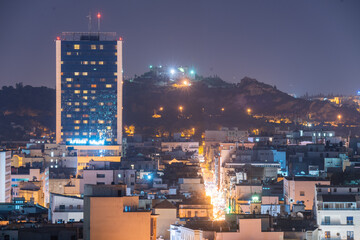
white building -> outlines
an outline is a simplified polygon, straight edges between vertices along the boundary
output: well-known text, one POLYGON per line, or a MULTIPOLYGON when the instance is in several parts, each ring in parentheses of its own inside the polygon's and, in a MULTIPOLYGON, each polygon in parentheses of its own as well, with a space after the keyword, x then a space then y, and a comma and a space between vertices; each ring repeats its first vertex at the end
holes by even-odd
POLYGON ((196 152, 198 155, 199 143, 200 142, 162 142, 161 145, 161 150, 164 152, 169 152, 174 150, 175 149, 179 148, 184 152, 196 152))
POLYGON ((360 240, 360 188, 357 186, 340 186, 318 185, 316 187, 315 201, 316 215, 318 230, 318 239, 339 239, 360 240))
POLYGON ((0 151, 0 202, 11 202, 11 152, 9 151, 0 151))
POLYGON ((81 198, 73 196, 69 196, 51 193, 50 195, 50 199, 48 219, 50 221, 54 224, 54 223, 58 223, 77 222, 81 220, 83 220, 83 198, 81 198))

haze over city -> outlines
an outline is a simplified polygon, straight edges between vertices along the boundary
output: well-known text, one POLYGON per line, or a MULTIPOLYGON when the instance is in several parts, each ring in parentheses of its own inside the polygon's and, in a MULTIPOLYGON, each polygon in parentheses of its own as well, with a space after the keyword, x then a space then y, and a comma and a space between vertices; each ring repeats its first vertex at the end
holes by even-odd
MULTIPOLYGON (((165 0, 153 1, 40 1, 1 1, 0 6, 0 18, 2 33, 0 37, 0 85, 13 85, 19 82, 35 86, 46 86, 54 88, 54 79, 55 61, 54 40, 62 31, 88 31, 88 20, 86 16, 90 13, 102 12, 101 31, 113 31, 124 37, 124 74, 126 79, 146 72, 148 65, 192 65, 202 76, 217 75, 229 82, 238 82, 246 76, 258 79, 288 93, 301 95, 307 92, 313 94, 323 93, 354 94, 360 87, 358 83, 360 78, 360 27, 360 2, 354 0, 322 1, 225 1, 169 1, 165 0)), ((96 20, 93 18, 93 29, 96 29, 96 20)))

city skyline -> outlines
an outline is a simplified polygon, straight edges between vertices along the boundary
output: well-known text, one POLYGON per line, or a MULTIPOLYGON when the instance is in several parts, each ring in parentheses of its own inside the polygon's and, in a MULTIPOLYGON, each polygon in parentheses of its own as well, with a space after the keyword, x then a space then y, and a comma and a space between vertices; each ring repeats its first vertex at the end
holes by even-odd
MULTIPOLYGON (((141 74, 148 70, 148 65, 190 65, 202 76, 217 75, 229 82, 238 82, 245 76, 251 77, 272 85, 285 92, 301 95, 307 92, 311 94, 322 93, 356 94, 358 89, 357 82, 360 76, 358 65, 360 58, 360 32, 358 28, 360 3, 355 1, 300 1, 289 3, 282 1, 269 2, 255 1, 234 1, 224 4, 208 1, 191 2, 185 1, 180 4, 162 1, 152 2, 127 2, 115 4, 108 2, 51 2, 32 1, 22 3, 21 7, 15 3, 2 3, 0 18, 4 32, 9 32, 0 37, 0 49, 3 54, 0 60, 0 85, 13 85, 19 82, 30 85, 54 87, 55 58, 54 41, 62 31, 87 31, 88 25, 87 16, 91 10, 94 19, 98 11, 102 13, 101 31, 117 31, 124 39, 124 74, 126 78, 141 74), (19 66, 23 71, 18 71, 19 66), (31 11, 26 10, 31 7, 31 11)), ((93 29, 96 29, 96 21, 93 21, 93 29)))

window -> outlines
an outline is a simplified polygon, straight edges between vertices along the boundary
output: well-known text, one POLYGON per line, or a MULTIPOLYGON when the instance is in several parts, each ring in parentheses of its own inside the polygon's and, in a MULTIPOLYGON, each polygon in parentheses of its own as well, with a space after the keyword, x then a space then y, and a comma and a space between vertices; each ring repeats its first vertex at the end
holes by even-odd
POLYGON ((71 114, 69 114, 65 115, 69 118, 71 118, 71 114))
POLYGON ((83 90, 83 93, 86 94, 88 93, 88 90, 83 90))
POLYGON ((69 205, 69 209, 73 209, 73 205, 69 205))
POLYGON ((330 239, 330 235, 331 237, 330 232, 331 231, 325 231, 325 237, 326 239, 330 239))
POLYGON ((99 65, 103 65, 105 63, 103 61, 99 61, 99 65))
POLYGON ((79 102, 75 102, 74 104, 75 106, 79 106, 80 103, 79 102))
POLYGON ((67 84, 67 87, 71 88, 72 85, 71 84, 67 84))
POLYGON ((82 74, 83 76, 87 76, 89 74, 87 72, 83 72, 82 74))
POLYGON ((347 225, 353 225, 353 216, 347 216, 347 225))
POLYGON ((71 78, 66 78, 67 83, 68 82, 72 82, 73 79, 71 78))
POLYGON ((80 110, 80 108, 75 108, 74 110, 75 112, 79 112, 80 110))
POLYGON ((96 45, 91 45, 91 49, 94 50, 96 50, 96 45))
POLYGON ((77 209, 81 209, 81 205, 77 205, 77 209))
POLYGON ((98 86, 95 84, 91 84, 91 88, 96 88, 98 86))
POLYGON ((112 86, 112 84, 106 84, 106 88, 111 88, 112 86))
POLYGON ((118 174, 118 178, 121 178, 121 174, 118 174))
POLYGON ((83 99, 86 100, 89 98, 87 96, 83 96, 83 99))
POLYGON ((105 185, 105 182, 97 182, 97 185, 105 185))
POLYGON ((75 126, 74 128, 75 130, 79 130, 81 128, 79 126, 75 126))
POLYGON ((79 50, 80 49, 80 45, 78 44, 74 44, 74 48, 75 50, 79 50))
POLYGON ((71 54, 71 52, 67 52, 67 55, 70 56, 71 54))
POLYGON ((99 45, 100 50, 103 50, 104 48, 104 46, 103 45, 99 45))
POLYGON ((91 63, 90 61, 91 65, 95 65, 96 63, 96 61, 91 61, 91 63))
POLYGON ((96 110, 96 108, 91 108, 90 110, 91 112, 95 112, 96 110))
POLYGON ((352 231, 347 231, 347 240, 354 240, 354 232, 352 231))
POLYGON ((74 90, 75 95, 76 94, 80 94, 80 90, 74 90))
POLYGON ((333 192, 337 192, 337 189, 335 188, 334 187, 333 192))
POLYGON ((304 191, 300 191, 300 196, 305 196, 305 192, 304 191))
POLYGON ((104 120, 98 120, 99 125, 100 124, 104 124, 104 120))
POLYGON ((65 209, 65 205, 61 205, 60 204, 59 209, 65 209))
POLYGON ((103 102, 99 102, 99 105, 102 106, 105 104, 103 102))
POLYGON ((75 124, 79 124, 80 122, 80 120, 75 120, 74 122, 75 124))
POLYGON ((330 225, 330 216, 325 216, 324 219, 324 225, 330 225))
POLYGON ((79 72, 74 72, 75 77, 76 76, 79 76, 79 72))
POLYGON ((97 174, 97 178, 105 178, 105 174, 97 174))
POLYGON ((83 61, 82 64, 87 65, 88 65, 88 61, 83 61))

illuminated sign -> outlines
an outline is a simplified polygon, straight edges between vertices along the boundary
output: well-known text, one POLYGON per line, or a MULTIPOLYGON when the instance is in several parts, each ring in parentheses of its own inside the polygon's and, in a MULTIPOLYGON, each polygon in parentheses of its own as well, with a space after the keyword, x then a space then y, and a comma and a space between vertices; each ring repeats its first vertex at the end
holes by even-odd
POLYGON ((103 145, 105 144, 105 140, 96 140, 80 139, 72 139, 68 142, 71 144, 80 145, 103 145))

